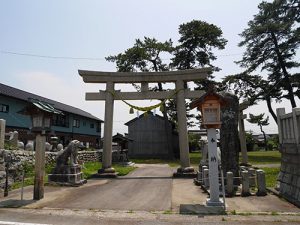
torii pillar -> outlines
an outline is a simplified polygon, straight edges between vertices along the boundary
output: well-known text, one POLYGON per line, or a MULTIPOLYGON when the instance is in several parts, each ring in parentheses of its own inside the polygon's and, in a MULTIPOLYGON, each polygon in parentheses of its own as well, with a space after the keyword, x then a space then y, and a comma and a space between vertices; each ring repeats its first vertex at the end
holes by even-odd
POLYGON ((238 118, 239 134, 240 144, 242 159, 242 164, 244 165, 248 165, 248 158, 246 142, 246 136, 244 123, 244 119, 248 118, 247 117, 247 115, 243 114, 243 110, 247 109, 249 106, 250 104, 247 100, 239 105, 239 120, 238 118))
POLYGON ((107 82, 106 85, 106 93, 105 106, 104 127, 104 141, 103 145, 102 162, 102 168, 98 171, 101 175, 101 173, 110 174, 110 176, 116 176, 114 168, 112 168, 112 138, 113 124, 114 98, 112 94, 114 91, 114 83, 112 82, 107 82))

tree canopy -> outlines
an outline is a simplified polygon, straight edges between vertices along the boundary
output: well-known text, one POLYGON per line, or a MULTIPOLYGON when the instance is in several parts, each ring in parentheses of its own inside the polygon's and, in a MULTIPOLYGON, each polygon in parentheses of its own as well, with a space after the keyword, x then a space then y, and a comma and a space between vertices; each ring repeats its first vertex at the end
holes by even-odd
MULTIPOLYGON (((197 68, 208 66, 213 66, 211 62, 217 59, 213 52, 213 49, 224 49, 227 42, 222 36, 222 32, 221 29, 214 25, 203 21, 193 20, 193 21, 179 25, 179 31, 180 37, 178 41, 179 45, 174 47, 171 39, 164 42, 160 42, 154 38, 144 37, 144 40, 136 39, 133 47, 129 48, 122 53, 112 56, 106 57, 106 60, 112 62, 116 63, 117 70, 120 72, 126 72, 151 71, 158 72, 156 71, 179 70, 197 68), (168 63, 162 59, 162 55, 166 56, 166 54, 170 56, 168 63)), ((165 108, 169 116, 169 118, 175 122, 177 121, 176 102, 171 100, 167 104, 165 108)), ((163 90, 162 84, 158 82, 158 87, 153 89, 163 90)), ((187 117, 189 118, 194 117, 187 112, 187 117)), ((190 120, 188 125, 194 125, 190 120)), ((202 85, 202 87, 206 87, 209 85, 202 85)), ((214 67, 216 71, 219 68, 214 67)), ((135 85, 138 90, 140 88, 135 85)))
POLYGON ((296 51, 299 47, 300 41, 300 30, 298 25, 297 27, 297 19, 299 16, 299 1, 277 0, 271 3, 263 2, 258 6, 259 10, 258 14, 254 16, 253 20, 249 21, 248 26, 241 34, 243 41, 239 42, 239 46, 245 46, 246 49, 241 60, 236 63, 245 68, 247 73, 250 73, 258 69, 262 71, 266 71, 268 75, 268 80, 269 84, 276 88, 283 90, 282 97, 287 98, 291 103, 292 107, 296 107, 293 79, 292 78, 291 69, 296 68, 300 66, 298 62, 294 60, 296 55, 296 51))

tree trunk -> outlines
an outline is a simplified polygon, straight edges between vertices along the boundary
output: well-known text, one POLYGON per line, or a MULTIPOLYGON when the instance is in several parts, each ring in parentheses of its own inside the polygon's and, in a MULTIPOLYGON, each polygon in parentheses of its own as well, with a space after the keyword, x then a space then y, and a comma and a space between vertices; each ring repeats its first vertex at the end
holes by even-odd
POLYGON ((274 111, 273 110, 271 103, 271 99, 270 96, 266 96, 266 100, 268 109, 273 118, 277 125, 277 117, 274 111))
POLYGON ((282 55, 279 49, 278 42, 275 34, 273 33, 275 32, 271 32, 271 35, 273 42, 275 46, 274 50, 275 50, 278 60, 280 67, 282 70, 284 76, 284 80, 286 85, 286 89, 288 92, 289 99, 291 103, 292 108, 295 108, 296 106, 295 98, 294 97, 293 90, 289 76, 289 75, 286 69, 285 63, 282 57, 282 55))
POLYGON ((267 148, 267 144, 266 135, 262 128, 262 125, 260 125, 260 129, 263 134, 264 138, 265 151, 269 150, 267 148))
POLYGON ((234 175, 234 176, 238 176, 239 172, 239 153, 240 147, 238 129, 239 106, 239 102, 237 97, 233 95, 227 93, 223 96, 227 101, 225 106, 221 109, 221 119, 222 123, 220 131, 220 139, 221 159, 224 176, 230 170, 234 175))

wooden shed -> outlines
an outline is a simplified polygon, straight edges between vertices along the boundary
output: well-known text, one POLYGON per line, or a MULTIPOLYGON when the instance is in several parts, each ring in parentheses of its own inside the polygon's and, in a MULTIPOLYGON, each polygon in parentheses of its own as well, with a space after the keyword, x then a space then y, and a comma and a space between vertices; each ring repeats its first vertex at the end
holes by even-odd
POLYGON ((170 158, 179 157, 179 146, 178 133, 174 129, 175 126, 169 121, 158 115, 154 115, 150 112, 146 113, 124 124, 128 126, 128 138, 133 141, 129 141, 128 151, 129 157, 134 158, 164 158, 162 159, 170 158))

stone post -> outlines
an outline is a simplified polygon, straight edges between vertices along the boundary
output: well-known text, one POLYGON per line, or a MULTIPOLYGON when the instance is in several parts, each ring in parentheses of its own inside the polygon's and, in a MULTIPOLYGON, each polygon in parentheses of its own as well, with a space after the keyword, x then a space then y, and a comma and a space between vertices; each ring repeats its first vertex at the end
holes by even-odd
POLYGON ((256 185, 256 181, 255 176, 256 172, 255 174, 255 169, 251 168, 248 169, 249 179, 249 186, 251 187, 255 187, 256 185))
POLYGON ((7 122, 3 119, 0 119, 0 149, 4 149, 5 131, 6 123, 7 122))
POLYGON ((258 190, 256 194, 258 196, 263 196, 267 195, 266 186, 265 176, 265 172, 262 170, 256 170, 257 186, 258 190))
POLYGON ((248 163, 247 147, 246 144, 246 137, 244 123, 244 119, 245 119, 247 115, 244 115, 242 110, 239 115, 239 119, 238 123, 239 129, 239 135, 241 151, 242 159, 242 164, 247 165, 248 163))
POLYGON ((206 143, 203 147, 202 152, 202 158, 200 162, 201 165, 207 165, 207 158, 208 150, 208 146, 206 143))
POLYGON ((207 168, 203 170, 203 180, 204 186, 205 188, 209 188, 209 168, 208 170, 207 168))
POLYGON ((232 196, 234 195, 234 186, 233 177, 233 173, 229 171, 229 172, 226 173, 226 191, 227 195, 231 197, 232 196))
POLYGON ((208 130, 207 128, 208 148, 208 152, 209 170, 209 174, 210 194, 210 198, 206 201, 207 206, 221 206, 224 204, 223 203, 219 197, 220 193, 219 188, 219 176, 218 165, 217 146, 216 129, 214 128, 209 128, 208 130))
POLYGON ((193 168, 190 167, 189 149, 188 138, 187 126, 186 111, 185 101, 184 90, 184 83, 181 79, 176 81, 177 99, 177 106, 178 126, 179 137, 180 157, 180 164, 181 168, 179 168, 178 172, 193 172, 193 168))
POLYGON ((241 196, 246 197, 246 196, 250 196, 251 194, 250 195, 249 180, 249 175, 248 171, 241 171, 242 187, 242 191, 241 196))
POLYGON ((34 188, 33 199, 35 200, 39 200, 43 198, 44 196, 44 185, 45 165, 45 147, 46 137, 42 135, 38 134, 37 133, 36 140, 35 159, 35 169, 34 188))
POLYGON ((204 177, 205 173, 204 175, 205 171, 204 173, 205 169, 207 169, 207 180, 208 178, 208 167, 206 166, 202 166, 202 181, 204 185, 205 179, 205 175, 204 177))
POLYGON ((111 167, 112 165, 112 139, 113 119, 114 99, 113 95, 114 89, 114 83, 112 82, 107 82, 106 85, 106 98, 105 103, 104 132, 103 154, 102 157, 102 168, 97 172, 102 173, 113 173, 116 171, 111 167))

